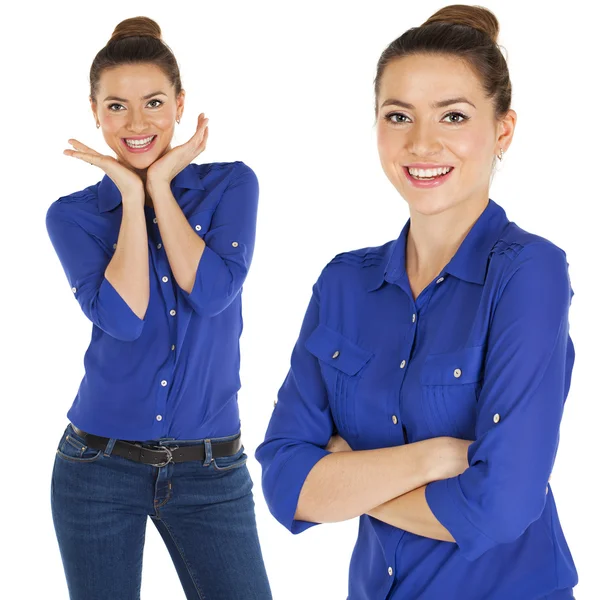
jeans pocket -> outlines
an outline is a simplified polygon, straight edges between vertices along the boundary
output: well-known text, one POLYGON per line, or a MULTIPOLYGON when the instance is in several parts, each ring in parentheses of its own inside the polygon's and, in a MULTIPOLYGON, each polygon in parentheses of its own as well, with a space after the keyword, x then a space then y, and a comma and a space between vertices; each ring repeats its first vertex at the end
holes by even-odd
POLYGON ((76 462, 87 463, 97 461, 102 455, 104 451, 89 448, 83 439, 75 433, 70 423, 64 433, 58 446, 56 453, 62 459, 72 462, 76 462))
POLYGON ((236 454, 229 456, 216 458, 214 457, 210 464, 210 468, 218 472, 229 471, 241 467, 246 464, 248 458, 243 445, 236 454))

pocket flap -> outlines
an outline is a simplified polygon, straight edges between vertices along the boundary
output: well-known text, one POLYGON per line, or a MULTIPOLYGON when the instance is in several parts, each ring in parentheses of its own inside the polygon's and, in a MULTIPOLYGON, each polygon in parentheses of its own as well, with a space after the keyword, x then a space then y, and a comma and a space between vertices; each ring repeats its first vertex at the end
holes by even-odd
POLYGON ((421 372, 421 383, 427 385, 459 385, 478 382, 483 378, 484 346, 464 348, 456 352, 429 355, 424 361, 421 372))
POLYGON ((321 361, 349 375, 355 375, 370 359, 374 354, 370 351, 362 348, 341 334, 323 325, 319 325, 312 333, 306 341, 305 346, 309 352, 315 356, 321 361))

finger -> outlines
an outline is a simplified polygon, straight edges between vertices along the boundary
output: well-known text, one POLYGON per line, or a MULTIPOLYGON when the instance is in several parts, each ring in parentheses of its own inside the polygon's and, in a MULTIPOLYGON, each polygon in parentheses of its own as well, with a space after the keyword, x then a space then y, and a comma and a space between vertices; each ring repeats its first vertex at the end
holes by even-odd
POLYGON ((90 153, 93 154, 100 155, 98 152, 89 147, 75 139, 69 139, 68 142, 77 150, 90 153))
POLYGON ((103 157, 97 153, 95 154, 73 150, 67 149, 62 152, 66 155, 73 157, 93 165, 101 167, 103 157))

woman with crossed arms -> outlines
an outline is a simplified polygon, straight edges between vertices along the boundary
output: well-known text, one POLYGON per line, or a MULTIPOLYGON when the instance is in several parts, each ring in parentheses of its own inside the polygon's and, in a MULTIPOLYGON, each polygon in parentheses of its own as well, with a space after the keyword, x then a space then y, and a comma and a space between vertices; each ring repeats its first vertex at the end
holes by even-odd
POLYGON ((317 524, 361 517, 358 538, 350 565, 348 600, 567 600, 578 577, 563 535, 548 482, 556 454, 563 407, 570 383, 575 351, 569 336, 568 313, 572 294, 565 253, 549 241, 519 228, 488 195, 496 155, 500 160, 512 141, 516 120, 507 65, 497 44, 498 22, 485 8, 457 5, 444 8, 390 44, 379 60, 375 84, 378 149, 384 172, 408 204, 411 217, 396 240, 380 246, 339 254, 325 267, 317 281, 265 439, 256 454, 263 467, 264 495, 274 516, 294 534, 317 524))

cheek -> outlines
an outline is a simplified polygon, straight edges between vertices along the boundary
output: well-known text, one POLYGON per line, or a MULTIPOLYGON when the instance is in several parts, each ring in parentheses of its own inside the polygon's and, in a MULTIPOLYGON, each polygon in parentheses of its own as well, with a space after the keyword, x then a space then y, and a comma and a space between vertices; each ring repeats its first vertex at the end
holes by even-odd
POLYGON ((104 135, 113 135, 117 133, 121 129, 123 120, 120 116, 113 113, 104 113, 102 123, 102 127, 104 135))
POLYGON ((466 162, 479 164, 486 161, 491 149, 488 153, 488 147, 490 143, 488 133, 474 129, 470 131, 466 131, 461 135, 454 138, 449 144, 454 154, 466 162))

